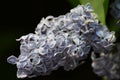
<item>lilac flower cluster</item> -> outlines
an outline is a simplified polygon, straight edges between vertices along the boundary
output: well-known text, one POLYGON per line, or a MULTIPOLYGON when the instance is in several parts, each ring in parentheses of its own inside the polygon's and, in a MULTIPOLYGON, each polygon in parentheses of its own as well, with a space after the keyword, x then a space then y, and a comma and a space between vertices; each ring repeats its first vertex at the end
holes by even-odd
POLYGON ((31 77, 41 75, 46 75, 50 74, 53 70, 57 70, 60 66, 63 66, 65 70, 70 71, 68 70, 72 70, 82 63, 83 60, 87 58, 88 54, 90 54, 90 50, 93 49, 94 52, 99 53, 105 52, 105 53, 110 51, 113 45, 113 43, 115 40, 114 32, 110 32, 107 28, 107 27, 100 24, 98 20, 96 15, 92 12, 93 10, 89 3, 85 5, 79 5, 75 8, 71 9, 72 10, 68 13, 64 15, 62 15, 58 17, 49 16, 41 20, 36 29, 34 34, 32 33, 29 34, 21 37, 20 39, 16 39, 21 42, 20 51, 21 53, 17 59, 15 56, 10 56, 7 60, 8 62, 12 64, 16 64, 18 69, 17 73, 17 77, 20 78, 31 77))
POLYGON ((120 50, 120 44, 115 45, 117 46, 117 47, 114 52, 115 53, 104 54, 106 53, 101 53, 99 57, 96 57, 95 53, 93 52, 91 56, 92 61, 92 65, 94 73, 95 73, 99 76, 103 76, 107 78, 107 80, 119 80, 120 78, 120 53, 119 48, 120 50))

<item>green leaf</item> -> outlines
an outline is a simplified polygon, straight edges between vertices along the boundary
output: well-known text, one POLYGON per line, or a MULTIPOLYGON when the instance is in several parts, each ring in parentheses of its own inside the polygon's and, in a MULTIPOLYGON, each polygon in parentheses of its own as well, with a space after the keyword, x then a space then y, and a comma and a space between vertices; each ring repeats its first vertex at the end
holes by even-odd
POLYGON ((81 4, 85 5, 85 4, 89 2, 93 8, 95 13, 98 15, 98 19, 100 20, 102 24, 106 24, 106 21, 105 21, 107 13, 108 8, 109 0, 79 0, 81 4))
POLYGON ((80 4, 79 0, 67 0, 72 6, 73 7, 78 6, 76 5, 80 4))
POLYGON ((108 27, 111 31, 115 31, 115 34, 116 38, 120 37, 120 27, 116 25, 120 22, 114 19, 114 18, 110 16, 108 23, 109 22, 108 24, 107 22, 108 27))
POLYGON ((103 77, 102 80, 107 80, 107 78, 105 77, 103 77))

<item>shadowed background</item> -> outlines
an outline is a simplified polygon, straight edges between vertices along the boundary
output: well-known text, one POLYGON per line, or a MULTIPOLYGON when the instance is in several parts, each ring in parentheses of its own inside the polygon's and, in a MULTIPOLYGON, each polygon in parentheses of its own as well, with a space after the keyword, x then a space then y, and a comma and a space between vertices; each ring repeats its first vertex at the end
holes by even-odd
MULTIPOLYGON (((15 41, 16 39, 22 37, 20 36, 25 35, 29 33, 34 33, 34 31, 37 25, 40 21, 42 17, 45 17, 49 15, 57 16, 62 15, 68 12, 73 7, 66 1, 68 0, 34 0, 34 1, 29 0, 28 2, 17 0, 5 0, 1 2, 0 3, 0 80, 19 80, 16 76, 16 72, 17 70, 15 65, 8 64, 6 60, 10 55, 14 55, 17 56, 20 54, 19 49, 20 43, 15 41), (32 17, 32 22, 31 19, 31 15, 32 17)), ((51 75, 47 76, 41 76, 34 78, 29 79, 27 78, 21 80, 75 80, 101 80, 101 78, 96 76, 92 71, 90 59, 85 60, 87 61, 86 63, 76 68, 75 70, 71 71, 64 71, 63 68, 58 69, 57 71, 53 71, 53 72, 51 75)))

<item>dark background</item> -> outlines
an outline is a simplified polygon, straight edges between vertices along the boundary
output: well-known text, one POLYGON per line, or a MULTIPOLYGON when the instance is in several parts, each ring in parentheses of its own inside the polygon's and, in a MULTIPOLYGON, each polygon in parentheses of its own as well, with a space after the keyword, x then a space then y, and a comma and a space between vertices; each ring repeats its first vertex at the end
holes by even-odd
MULTIPOLYGON (((49 15, 57 16, 62 15, 66 13, 72 8, 70 4, 65 0, 61 1, 63 0, 29 0, 28 2, 24 0, 25 1, 17 0, 1 0, 0 3, 0 80, 18 80, 16 76, 16 72, 17 70, 15 65, 8 64, 6 60, 10 55, 14 55, 17 56, 20 54, 19 49, 20 43, 15 41, 15 40, 23 35, 25 35, 29 33, 34 33, 34 31, 37 25, 40 21, 42 17, 45 17, 49 15), (32 17, 32 22, 31 19, 31 15, 32 17)), ((75 80, 101 80, 101 78, 96 76, 92 71, 90 58, 88 59, 86 63, 76 68, 75 70, 71 71, 65 71, 61 68, 56 71, 52 71, 54 72, 50 75, 48 76, 41 76, 34 78, 29 79, 27 78, 21 80, 75 80)))

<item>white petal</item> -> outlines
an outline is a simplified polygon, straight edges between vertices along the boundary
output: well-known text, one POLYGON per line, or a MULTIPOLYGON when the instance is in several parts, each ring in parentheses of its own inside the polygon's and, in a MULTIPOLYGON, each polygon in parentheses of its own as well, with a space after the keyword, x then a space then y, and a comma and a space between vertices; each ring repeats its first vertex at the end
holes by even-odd
POLYGON ((7 62, 11 64, 16 64, 16 63, 18 59, 14 56, 13 55, 7 58, 7 62))
POLYGON ((27 73, 26 75, 25 73, 20 71, 19 69, 17 72, 17 78, 23 78, 27 77, 27 73))

